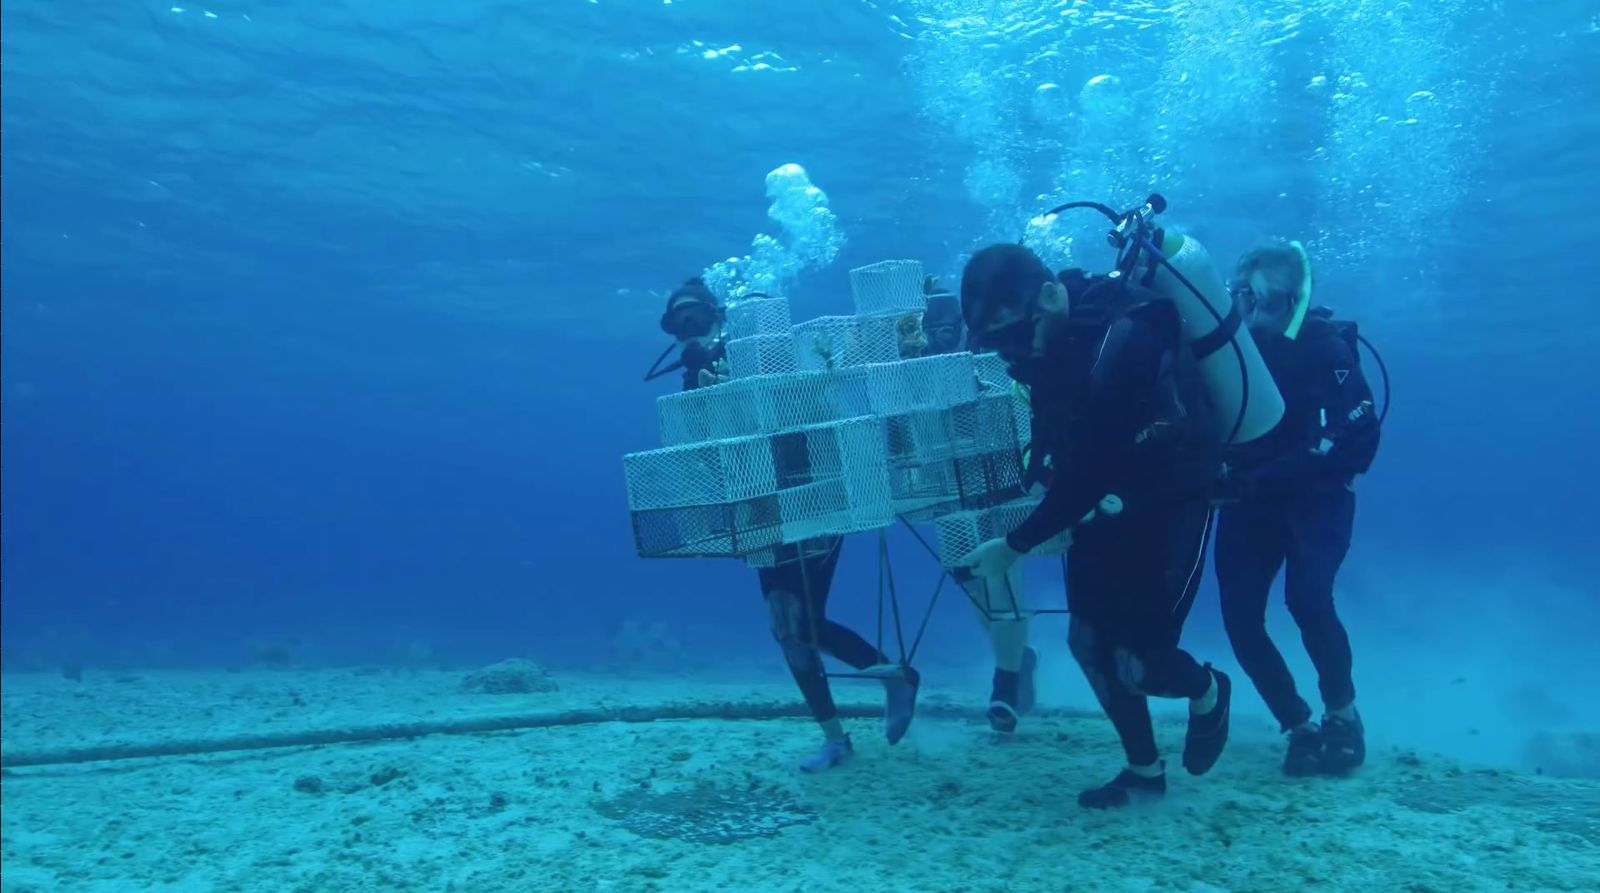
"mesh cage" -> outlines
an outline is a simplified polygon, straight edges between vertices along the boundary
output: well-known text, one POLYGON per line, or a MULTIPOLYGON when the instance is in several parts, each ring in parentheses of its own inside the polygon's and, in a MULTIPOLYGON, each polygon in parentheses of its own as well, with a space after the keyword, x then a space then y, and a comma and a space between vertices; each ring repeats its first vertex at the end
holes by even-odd
MULTIPOLYGON (((934 525, 939 561, 946 567, 953 566, 983 542, 1006 535, 1020 525, 1040 502, 1034 499, 1024 499, 980 510, 951 513, 934 520, 934 525)), ((1067 546, 1064 536, 1058 536, 1040 545, 1027 554, 1034 557, 1060 554, 1067 546)))
POLYGON ((662 443, 670 447, 703 441, 777 432, 867 415, 871 412, 866 379, 856 375, 812 371, 753 377, 658 398, 657 409, 662 443))
POLYGON ((1032 425, 1031 404, 1025 394, 1009 375, 1007 364, 996 353, 974 355, 973 362, 981 390, 993 393, 1007 393, 1013 397, 1013 417, 1018 445, 1026 447, 1032 440, 1032 425))
POLYGON ((1023 496, 1021 456, 1013 437, 1009 398, 997 395, 942 410, 928 410, 886 417, 887 454, 890 466, 890 483, 897 513, 913 521, 929 520, 949 512, 984 508, 1023 496))
POLYGON ((765 438, 749 437, 717 440, 624 455, 624 467, 630 509, 639 510, 688 505, 720 504, 774 492, 778 487, 778 472, 773 451, 765 438))
POLYGON ((789 304, 784 298, 769 298, 744 301, 727 307, 726 336, 730 341, 761 335, 781 335, 789 333, 792 327, 789 304))
POLYGON ((885 314, 921 313, 927 304, 923 289, 924 274, 921 263, 913 260, 890 260, 859 267, 850 271, 851 288, 857 313, 862 316, 873 316, 885 314))
POLYGON ((977 381, 971 354, 949 354, 866 366, 861 372, 866 376, 872 410, 881 414, 897 414, 924 408, 946 408, 973 400, 977 395, 977 381))
POLYGON ((793 329, 795 357, 800 369, 826 370, 870 364, 895 362, 899 359, 899 340, 896 317, 872 317, 825 316, 796 325, 793 329))
POLYGON ((796 371, 794 340, 790 334, 758 335, 727 341, 726 348, 730 372, 735 379, 764 375, 770 375, 796 371))
POLYGON ((637 549, 643 557, 746 557, 781 544, 884 527, 894 521, 881 417, 864 417, 782 433, 666 448, 624 457, 637 549))

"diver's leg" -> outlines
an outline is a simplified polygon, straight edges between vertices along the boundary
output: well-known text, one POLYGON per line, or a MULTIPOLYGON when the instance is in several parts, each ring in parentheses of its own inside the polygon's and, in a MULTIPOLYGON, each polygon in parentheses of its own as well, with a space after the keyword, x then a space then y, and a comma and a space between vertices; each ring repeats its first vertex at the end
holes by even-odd
POLYGON ((1356 496, 1346 487, 1333 491, 1308 494, 1296 502, 1291 520, 1291 533, 1285 596, 1290 611, 1301 631, 1302 640, 1319 676, 1319 686, 1326 710, 1322 729, 1319 772, 1341 773, 1359 766, 1365 758, 1364 728, 1355 707, 1352 652, 1348 634, 1334 607, 1334 580, 1350 546, 1356 496))
MULTIPOLYGON (((835 538, 825 551, 803 562, 807 614, 818 634, 816 641, 822 652, 834 657, 857 670, 893 663, 889 657, 853 630, 826 617, 826 608, 843 539, 835 538)), ((882 679, 885 693, 885 734, 890 744, 897 744, 908 731, 913 719, 920 677, 912 667, 904 666, 897 673, 882 679)))
POLYGON ((824 742, 817 752, 800 763, 801 770, 809 772, 823 771, 846 761, 852 754, 851 742, 840 721, 822 660, 810 614, 800 593, 798 568, 790 564, 760 570, 761 584, 770 614, 772 632, 782 651, 786 663, 809 710, 823 732, 824 742))
POLYGON ((1029 626, 1021 588, 1021 568, 1018 562, 1006 575, 994 578, 969 577, 962 583, 990 640, 995 659, 995 667, 988 718, 995 731, 1010 733, 1015 730, 1019 716, 1031 709, 1034 701, 1034 674, 1037 664, 1037 654, 1027 647, 1029 626))
POLYGON ((1117 674, 1124 686, 1149 696, 1187 699, 1191 706, 1182 764, 1191 774, 1200 775, 1210 770, 1220 756, 1228 738, 1231 703, 1231 681, 1226 674, 1202 664, 1179 646, 1183 626, 1197 596, 1214 517, 1210 505, 1202 499, 1153 507, 1128 527, 1139 559, 1126 567, 1115 637, 1117 674))
POLYGON ((1268 634, 1266 626, 1267 607, 1273 582, 1285 559, 1288 517, 1285 502, 1256 500, 1228 507, 1219 512, 1215 558, 1222 613, 1226 630, 1237 659, 1284 731, 1296 729, 1311 721, 1311 708, 1298 694, 1292 674, 1268 634))
POLYGON ((1164 766, 1159 757, 1146 698, 1129 688, 1118 678, 1114 645, 1105 637, 1105 633, 1075 611, 1069 621, 1069 648, 1084 673, 1099 703, 1116 730, 1126 758, 1125 768, 1110 783, 1081 792, 1077 801, 1085 808, 1105 809, 1129 805, 1134 799, 1159 797, 1166 792, 1164 766))

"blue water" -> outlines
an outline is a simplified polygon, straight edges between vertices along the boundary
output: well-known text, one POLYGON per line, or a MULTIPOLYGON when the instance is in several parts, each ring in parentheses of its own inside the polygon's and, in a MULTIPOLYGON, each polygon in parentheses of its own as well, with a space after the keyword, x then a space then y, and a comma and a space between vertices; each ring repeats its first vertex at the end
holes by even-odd
MULTIPOLYGON (((1357 640, 1358 683, 1379 689, 1376 651, 1399 641, 1536 642, 1578 679, 1600 615, 1593 456, 1600 451, 1595 264, 1600 18, 1592 2, 967 2, 624 0, 430 4, 389 0, 62 3, 16 0, 4 5, 3 372, 3 643, 9 667, 234 665, 277 643, 310 664, 407 659, 470 664, 521 653, 562 667, 594 664, 627 617, 665 618, 685 638, 776 665, 751 573, 735 562, 650 563, 634 557, 619 456, 656 445, 653 386, 638 379, 662 344, 656 321, 664 291, 772 231, 762 179, 781 163, 803 164, 837 215, 843 250, 788 283, 797 319, 848 308, 847 269, 907 256, 948 277, 982 243, 1016 237, 1033 214, 1066 197, 1130 204, 1157 188, 1224 262, 1267 234, 1305 238, 1319 262, 1321 294, 1380 344, 1395 380, 1394 410, 1376 470, 1363 482, 1358 535, 1340 594, 1371 636, 1357 640), (1116 90, 1085 89, 1101 73, 1117 78, 1116 90)), ((982 658, 983 643, 963 607, 941 605, 925 647, 954 661, 982 658)), ((856 538, 833 600, 846 620, 870 616, 873 543, 856 538)), ((1108 260, 1087 228, 1062 259, 1095 266, 1108 260)), ((1190 627, 1201 638, 1218 629, 1210 588, 1190 627)), ((932 585, 932 566, 905 550, 907 586, 932 585)), ((1039 599, 1060 596, 1039 573, 1039 599)))

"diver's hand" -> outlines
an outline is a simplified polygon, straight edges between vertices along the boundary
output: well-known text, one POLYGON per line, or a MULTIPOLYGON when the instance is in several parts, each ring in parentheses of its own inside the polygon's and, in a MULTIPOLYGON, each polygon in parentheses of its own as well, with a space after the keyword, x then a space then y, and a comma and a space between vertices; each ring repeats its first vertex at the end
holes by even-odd
POLYGON ((960 560, 957 565, 970 569, 974 576, 982 578, 991 578, 1005 575, 1014 563, 1020 558, 1021 554, 1011 547, 1003 536, 984 542, 960 560))
POLYGON ((716 385, 727 381, 729 377, 719 375, 708 369, 700 369, 698 378, 700 387, 707 387, 716 385))

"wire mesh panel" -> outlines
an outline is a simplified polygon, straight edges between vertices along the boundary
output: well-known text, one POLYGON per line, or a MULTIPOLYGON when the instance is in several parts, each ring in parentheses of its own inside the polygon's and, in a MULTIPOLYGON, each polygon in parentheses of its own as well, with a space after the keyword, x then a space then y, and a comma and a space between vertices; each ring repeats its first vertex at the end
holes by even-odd
POLYGON ((945 408, 971 401, 977 396, 977 381, 971 354, 958 353, 869 365, 861 370, 867 379, 872 411, 883 414, 903 413, 925 408, 945 408))
POLYGON ((851 287, 856 311, 860 316, 872 316, 888 314, 920 313, 925 309, 926 299, 923 290, 924 273, 921 263, 913 260, 888 260, 850 270, 851 287))
POLYGON ((688 505, 717 504, 736 501, 773 492, 778 488, 778 473, 772 448, 764 437, 728 438, 625 455, 624 466, 630 509, 639 510, 688 505))
POLYGON ((1032 440, 1032 407, 1025 391, 1010 377, 1007 364, 998 354, 985 353, 974 356, 973 362, 982 391, 993 393, 1009 393, 1013 398, 1013 419, 1018 443, 1025 447, 1032 440))
POLYGON ((735 379, 763 375, 770 375, 796 371, 795 352, 793 337, 787 333, 774 335, 755 335, 728 341, 726 347, 730 372, 735 379))
POLYGON ((800 369, 825 370, 896 361, 900 358, 897 319, 893 317, 876 317, 825 316, 796 325, 793 329, 795 359, 800 369))
POLYGON ((983 508, 1023 496, 1021 457, 1012 430, 1009 397, 995 395, 942 410, 928 410, 886 417, 886 433, 891 488, 897 513, 912 521, 932 519, 948 512, 983 508))
MULTIPOLYGON (((939 561, 946 567, 953 566, 983 542, 1007 535, 1024 521, 1039 504, 1039 500, 1025 499, 985 509, 952 513, 936 519, 934 525, 939 561)), ((1047 556, 1061 553, 1068 545, 1065 535, 1052 538, 1028 553, 1032 556, 1047 556)))
POLYGON ((789 333, 792 327, 789 303, 785 298, 767 298, 744 301, 728 306, 726 317, 726 337, 735 340, 761 335, 780 335, 789 333))
POLYGON ((646 557, 699 556, 748 556, 780 544, 883 527, 894 520, 885 454, 882 419, 869 416, 781 433, 654 450, 624 457, 638 553, 646 557))
POLYGON ((657 407, 662 444, 672 446, 708 440, 771 433, 870 414, 867 382, 859 376, 814 371, 742 378, 731 382, 658 398, 657 407))

